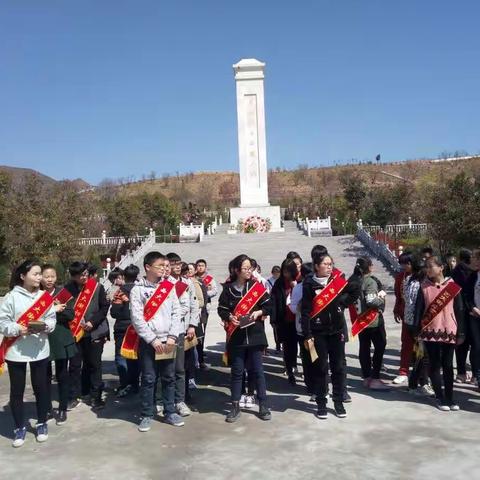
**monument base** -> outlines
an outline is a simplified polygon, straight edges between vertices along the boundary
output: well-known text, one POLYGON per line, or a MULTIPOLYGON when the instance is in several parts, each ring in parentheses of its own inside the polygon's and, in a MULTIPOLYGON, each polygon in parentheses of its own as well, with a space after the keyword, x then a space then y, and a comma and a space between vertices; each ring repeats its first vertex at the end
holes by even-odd
POLYGON ((240 220, 245 221, 248 217, 257 216, 265 220, 269 218, 271 225, 269 232, 284 232, 284 229, 281 225, 281 212, 279 206, 250 206, 248 207, 236 207, 230 209, 230 220, 231 230, 232 234, 234 230, 238 225, 240 220))

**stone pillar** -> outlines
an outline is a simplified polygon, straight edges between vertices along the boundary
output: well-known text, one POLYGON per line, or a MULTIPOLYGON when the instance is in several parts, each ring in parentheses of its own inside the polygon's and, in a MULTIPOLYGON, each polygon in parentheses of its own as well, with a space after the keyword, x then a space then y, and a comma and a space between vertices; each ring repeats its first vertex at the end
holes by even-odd
POLYGON ((263 206, 269 206, 266 148, 264 95, 264 74, 265 64, 255 59, 243 59, 233 66, 235 74, 237 103, 238 135, 238 141, 240 172, 240 190, 241 202, 240 207, 263 206))

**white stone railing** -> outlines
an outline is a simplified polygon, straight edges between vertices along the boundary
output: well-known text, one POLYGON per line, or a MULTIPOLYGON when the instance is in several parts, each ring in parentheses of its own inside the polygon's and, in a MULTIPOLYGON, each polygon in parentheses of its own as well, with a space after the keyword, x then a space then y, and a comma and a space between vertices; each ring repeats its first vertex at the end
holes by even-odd
POLYGON ((365 230, 371 233, 383 232, 389 235, 409 234, 417 236, 424 235, 428 232, 428 224, 423 223, 417 224, 413 223, 409 217, 409 222, 405 224, 390 224, 386 225, 384 229, 377 225, 363 225, 361 218, 358 223, 365 230))
POLYGON ((324 219, 320 219, 318 216, 316 219, 308 219, 310 218, 301 219, 298 215, 296 219, 298 228, 302 230, 306 235, 310 237, 315 236, 332 236, 331 220, 330 216, 324 219))
POLYGON ((382 242, 379 242, 374 239, 367 230, 364 229, 362 224, 359 222, 356 236, 361 243, 376 257, 383 261, 389 268, 395 272, 400 271, 400 265, 397 257, 395 253, 390 249, 388 245, 382 242))
POLYGON ((203 241, 204 235, 204 226, 203 222, 200 224, 195 224, 191 223, 187 225, 183 224, 179 224, 179 239, 181 243, 191 241, 199 241, 199 242, 203 241))
POLYGON ((110 272, 113 268, 117 267, 123 270, 126 267, 131 264, 137 264, 146 254, 152 248, 155 243, 156 239, 155 232, 152 231, 152 234, 147 236, 140 246, 136 249, 132 251, 128 250, 125 255, 121 257, 120 261, 113 265, 107 258, 107 266, 104 270, 103 278, 101 281, 107 292, 113 287, 112 283, 108 280, 108 276, 110 272))
POLYGON ((113 236, 107 237, 104 230, 101 237, 91 237, 77 239, 79 244, 85 246, 114 246, 123 244, 128 243, 132 243, 143 242, 156 233, 151 228, 148 235, 121 236, 113 236))

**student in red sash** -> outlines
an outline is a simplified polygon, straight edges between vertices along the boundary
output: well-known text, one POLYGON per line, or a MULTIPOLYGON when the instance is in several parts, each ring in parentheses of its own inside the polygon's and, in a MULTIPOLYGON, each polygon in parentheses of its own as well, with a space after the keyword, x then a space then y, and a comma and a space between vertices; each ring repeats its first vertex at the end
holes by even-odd
POLYGON ((443 277, 444 265, 438 257, 432 256, 426 261, 427 271, 427 279, 422 282, 420 291, 417 298, 415 313, 415 326, 418 333, 418 338, 423 341, 428 354, 430 376, 438 403, 438 408, 443 411, 457 411, 460 407, 454 402, 453 393, 454 374, 453 365, 453 358, 455 347, 464 341, 464 308, 462 298, 460 294, 461 289, 452 279, 443 277), (442 374, 443 370, 443 383, 444 389, 442 389, 442 374))
POLYGON ((171 282, 164 280, 165 270, 165 256, 155 251, 147 254, 144 259, 145 278, 132 288, 130 299, 130 307, 132 324, 138 338, 137 351, 141 374, 140 398, 141 404, 141 418, 138 430, 142 432, 150 431, 154 412, 155 386, 159 377, 161 381, 164 418, 165 423, 175 426, 184 426, 183 419, 175 412, 175 358, 156 360, 156 355, 169 354, 175 349, 181 329, 180 316, 180 305, 175 291, 175 287, 171 282))
POLYGON ((46 292, 39 290, 42 276, 40 264, 33 260, 27 260, 17 267, 12 276, 11 285, 12 290, 6 295, 0 307, 0 334, 4 336, 0 349, 0 370, 7 362, 10 380, 10 399, 9 403, 15 425, 13 447, 21 447, 24 443, 26 435, 26 422, 24 410, 24 395, 27 365, 29 363, 32 386, 35 394, 37 415, 36 438, 39 443, 48 440, 47 416, 49 398, 47 380, 47 371, 50 349, 47 335, 54 330, 56 322, 56 315, 52 297, 46 292), (37 322, 34 327, 33 322, 37 322))
POLYGON ((206 369, 208 368, 205 362, 205 356, 204 352, 206 329, 208 321, 208 316, 211 300, 218 294, 218 290, 216 282, 212 275, 207 272, 207 263, 205 259, 200 259, 196 261, 196 275, 205 287, 207 295, 205 307, 206 315, 201 315, 199 327, 200 332, 196 333, 199 340, 197 347, 198 358, 201 369, 206 369))
MULTIPOLYGON (((69 392, 70 386, 69 381, 68 366, 69 360, 77 355, 77 350, 74 338, 70 330, 69 325, 74 318, 73 303, 73 297, 66 303, 62 303, 63 300, 57 301, 55 297, 64 289, 56 285, 57 279, 56 269, 51 265, 46 264, 42 268, 42 283, 43 289, 49 293, 54 298, 56 306, 57 320, 56 326, 53 332, 49 334, 50 356, 50 360, 55 362, 55 375, 58 387, 58 394, 59 402, 58 413, 56 421, 56 425, 63 425, 67 420, 67 410, 69 398, 69 392)), ((49 362, 48 374, 49 386, 49 394, 51 394, 51 387, 52 373, 51 362, 49 362)), ((52 404, 50 395, 49 404, 49 412, 52 412, 52 404)), ((54 413, 49 413, 52 417, 54 413)))
POLYGON ((374 314, 373 321, 369 322, 367 326, 358 334, 360 346, 359 349, 359 357, 362 373, 364 386, 372 390, 389 390, 389 388, 380 378, 380 373, 387 342, 383 312, 385 308, 385 301, 386 293, 378 279, 372 275, 373 269, 373 261, 368 257, 358 257, 353 275, 361 279, 361 294, 358 301, 357 310, 359 315, 365 314, 371 310, 374 314), (371 355, 371 351, 372 343, 374 349, 373 358, 371 355))
POLYGON ((326 419, 328 414, 326 406, 328 390, 326 379, 329 363, 333 388, 332 397, 336 414, 340 418, 346 417, 346 412, 343 405, 343 399, 345 384, 344 360, 345 356, 345 324, 344 309, 358 299, 358 288, 354 285, 345 280, 343 276, 333 276, 333 260, 329 255, 314 252, 313 263, 315 274, 311 276, 307 276, 303 282, 303 295, 301 307, 301 321, 302 333, 305 338, 305 346, 309 352, 316 350, 318 358, 313 364, 314 385, 316 389, 317 415, 319 419, 326 419))
POLYGON ((130 264, 122 273, 125 283, 115 292, 110 311, 111 316, 115 319, 114 330, 115 354, 115 362, 119 378, 120 385, 117 390, 117 397, 121 398, 131 394, 135 394, 139 392, 139 371, 138 360, 124 358, 121 354, 121 348, 126 331, 131 324, 130 305, 130 293, 136 282, 140 271, 136 265, 130 264))
POLYGON ((191 410, 185 402, 186 394, 185 383, 186 385, 185 360, 185 339, 192 340, 199 322, 199 311, 193 283, 188 279, 182 276, 182 261, 179 255, 175 253, 170 253, 166 255, 170 264, 171 274, 169 280, 174 283, 181 310, 180 318, 180 333, 178 337, 177 348, 175 362, 175 405, 177 413, 183 417, 191 415, 191 410))
POLYGON ((69 368, 71 392, 68 410, 75 408, 81 402, 80 393, 87 403, 91 403, 93 409, 104 409, 105 403, 102 398, 102 357, 104 344, 109 337, 109 328, 107 316, 110 305, 107 299, 104 287, 96 281, 96 267, 83 262, 73 262, 68 269, 72 280, 64 287, 73 295, 75 318, 69 325, 76 340, 79 354, 70 360, 69 368))
POLYGON ((392 383, 399 385, 408 382, 409 370, 413 352, 414 340, 409 329, 404 322, 405 305, 404 292, 404 288, 405 278, 412 274, 413 255, 409 252, 404 252, 399 256, 398 260, 402 270, 396 275, 394 287, 395 297, 395 305, 393 310, 395 321, 401 324, 401 341, 400 368, 397 376, 392 383))
POLYGON ((286 258, 282 263, 281 268, 281 274, 279 278, 275 283, 270 293, 272 305, 271 322, 276 328, 278 338, 282 345, 284 363, 288 380, 291 385, 296 385, 295 372, 297 365, 298 346, 297 345, 297 334, 295 324, 295 315, 289 307, 291 302, 292 292, 297 283, 298 273, 297 265, 294 260, 286 258))
POLYGON ((267 344, 263 319, 270 314, 271 306, 270 298, 265 287, 252 279, 252 268, 250 260, 247 255, 242 254, 234 258, 230 264, 232 268, 231 272, 230 281, 225 283, 219 300, 218 313, 225 325, 227 333, 227 353, 231 368, 231 391, 232 409, 225 418, 228 423, 234 423, 241 415, 239 402, 242 392, 242 383, 244 371, 248 370, 255 380, 256 391, 259 402, 259 415, 262 420, 271 420, 271 413, 267 405, 266 383, 263 368, 263 352, 267 344), (240 321, 246 322, 248 326, 240 328, 240 321))

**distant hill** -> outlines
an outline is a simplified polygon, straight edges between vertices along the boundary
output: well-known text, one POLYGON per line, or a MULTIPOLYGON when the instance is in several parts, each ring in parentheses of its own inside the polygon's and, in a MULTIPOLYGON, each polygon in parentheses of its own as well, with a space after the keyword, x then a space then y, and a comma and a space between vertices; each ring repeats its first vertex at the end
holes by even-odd
MULTIPOLYGON (((450 159, 420 160, 381 164, 366 163, 329 167, 312 167, 302 166, 292 170, 274 169, 269 171, 268 175, 270 203, 286 206, 292 201, 307 201, 313 197, 320 195, 330 196, 341 192, 341 177, 353 173, 362 175, 368 183, 377 187, 392 185, 399 182, 430 185, 463 171, 480 176, 480 156, 450 159)), ((229 206, 239 204, 239 175, 235 172, 198 172, 175 176, 164 175, 160 178, 153 178, 146 180, 121 184, 116 187, 132 194, 143 192, 161 192, 171 200, 194 203, 203 208, 214 205, 229 206)))
POLYGON ((90 189, 92 186, 82 179, 66 180, 58 181, 33 169, 4 166, 0 165, 0 172, 4 172, 9 175, 15 188, 21 188, 28 176, 33 175, 37 177, 43 185, 48 187, 58 183, 68 183, 73 185, 78 191, 90 189))

